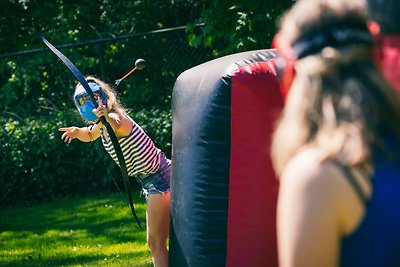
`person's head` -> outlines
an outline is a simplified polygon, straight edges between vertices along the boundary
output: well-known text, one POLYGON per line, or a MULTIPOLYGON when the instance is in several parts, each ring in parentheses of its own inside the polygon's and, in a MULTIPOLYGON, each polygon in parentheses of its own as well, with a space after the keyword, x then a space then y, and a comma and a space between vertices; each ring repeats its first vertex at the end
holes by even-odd
MULTIPOLYGON (((274 135, 272 155, 276 171, 280 174, 288 161, 305 146, 312 145, 319 147, 325 154, 322 160, 337 158, 349 165, 361 164, 371 159, 373 147, 381 141, 378 132, 382 125, 389 126, 400 115, 397 105, 397 96, 382 77, 374 61, 372 38, 366 25, 366 9, 364 0, 298 0, 283 18, 277 44, 278 50, 288 62, 285 68, 291 68, 292 80, 288 83, 290 87, 287 97, 283 115, 274 135)), ((287 69, 282 73, 288 73, 287 69)))
MULTIPOLYGON (((92 76, 88 76, 85 78, 88 83, 94 95, 95 99, 100 99, 104 106, 106 106, 108 111, 123 114, 125 113, 125 111, 120 104, 117 99, 115 91, 111 87, 111 86, 97 78, 92 76)), ((96 115, 92 111, 95 107, 95 106, 89 95, 84 88, 81 83, 78 83, 75 88, 74 96, 73 99, 75 104, 81 115, 85 120, 90 121, 94 121, 98 119, 96 115)))

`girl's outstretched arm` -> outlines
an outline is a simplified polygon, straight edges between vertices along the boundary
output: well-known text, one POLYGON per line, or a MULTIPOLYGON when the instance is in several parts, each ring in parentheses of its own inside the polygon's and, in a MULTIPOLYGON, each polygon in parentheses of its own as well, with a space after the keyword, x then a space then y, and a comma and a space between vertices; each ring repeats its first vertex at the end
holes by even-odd
POLYGON ((96 140, 100 135, 100 133, 98 125, 92 125, 94 126, 85 127, 81 127, 81 128, 73 126, 69 127, 65 127, 59 128, 59 132, 60 131, 64 132, 61 137, 61 138, 64 142, 69 143, 74 139, 76 138, 83 142, 90 142, 96 140))

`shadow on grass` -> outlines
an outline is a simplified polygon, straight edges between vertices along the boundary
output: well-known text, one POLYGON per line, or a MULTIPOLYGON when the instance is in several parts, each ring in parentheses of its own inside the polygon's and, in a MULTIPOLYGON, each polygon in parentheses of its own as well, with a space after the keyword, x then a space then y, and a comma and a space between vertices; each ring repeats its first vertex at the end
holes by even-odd
MULTIPOLYGON (((12 207, 0 210, 0 266, 97 266, 101 265, 108 266, 151 266, 149 259, 150 255, 146 245, 146 232, 137 226, 130 212, 125 194, 111 194, 85 198, 70 198, 31 207, 12 207)), ((135 198, 135 209, 141 222, 145 227, 145 200, 136 193, 135 198)))
POLYGON ((107 255, 102 254, 94 255, 84 255, 64 257, 48 257, 44 258, 40 255, 33 255, 28 253, 21 255, 18 260, 13 259, 7 260, 7 258, 1 262, 0 266, 4 267, 29 266, 73 266, 73 265, 78 266, 143 266, 141 267, 149 266, 153 266, 150 260, 146 260, 138 261, 133 259, 141 258, 145 258, 147 255, 147 253, 139 252, 132 252, 130 253, 126 253, 122 255, 116 255, 111 257, 107 255))
MULTIPOLYGON (((132 233, 139 232, 144 232, 136 224, 130 212, 128 201, 124 199, 124 195, 120 194, 114 194, 97 197, 81 198, 70 198, 53 202, 48 204, 43 204, 31 207, 10 207, 1 211, 0 226, 0 232, 11 231, 23 232, 25 231, 34 232, 39 235, 44 234, 52 230, 64 231, 69 232, 80 229, 86 229, 88 233, 96 236, 105 234, 109 237, 113 236, 111 229, 121 226, 125 229, 129 228, 132 233)), ((137 195, 135 197, 135 209, 143 227, 145 225, 145 200, 137 195)), ((117 232, 114 240, 120 242, 131 241, 132 239, 127 240, 117 232)))

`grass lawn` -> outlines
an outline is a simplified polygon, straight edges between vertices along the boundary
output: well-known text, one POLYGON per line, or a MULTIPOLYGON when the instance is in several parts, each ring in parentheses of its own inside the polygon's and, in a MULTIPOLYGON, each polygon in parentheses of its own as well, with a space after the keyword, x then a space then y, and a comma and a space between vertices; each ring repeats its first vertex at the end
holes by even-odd
MULTIPOLYGON (((146 232, 137 226, 129 210, 127 198, 124 194, 110 194, 84 198, 70 198, 58 200, 51 203, 37 205, 30 207, 12 207, 0 210, 0 266, 133 266, 152 266, 150 253, 146 244, 146 232)), ((134 194, 135 208, 142 225, 145 226, 145 198, 134 194)))

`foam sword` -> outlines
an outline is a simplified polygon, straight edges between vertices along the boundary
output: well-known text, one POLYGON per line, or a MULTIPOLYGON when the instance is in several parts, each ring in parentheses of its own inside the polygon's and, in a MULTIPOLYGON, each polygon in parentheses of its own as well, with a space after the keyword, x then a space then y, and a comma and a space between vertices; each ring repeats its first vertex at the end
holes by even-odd
POLYGON ((121 78, 116 80, 115 83, 115 84, 117 87, 120 83, 122 81, 126 78, 132 73, 136 70, 141 70, 146 67, 146 63, 144 59, 137 59, 135 62, 135 67, 126 74, 121 78))
MULTIPOLYGON (((104 116, 101 116, 100 119, 102 123, 106 128, 111 140, 117 155, 118 160, 126 191, 128 196, 129 206, 132 214, 136 222, 140 229, 143 229, 135 211, 132 193, 132 187, 129 178, 126 165, 119 143, 115 134, 110 124, 109 124, 104 116)), ((99 107, 95 99, 92 91, 89 85, 84 77, 81 73, 71 61, 56 48, 48 41, 43 36, 40 31, 36 30, 36 32, 42 42, 62 61, 75 76, 84 88, 87 93, 88 93, 96 108, 99 107)), ((139 69, 141 68, 135 66, 139 69)))

